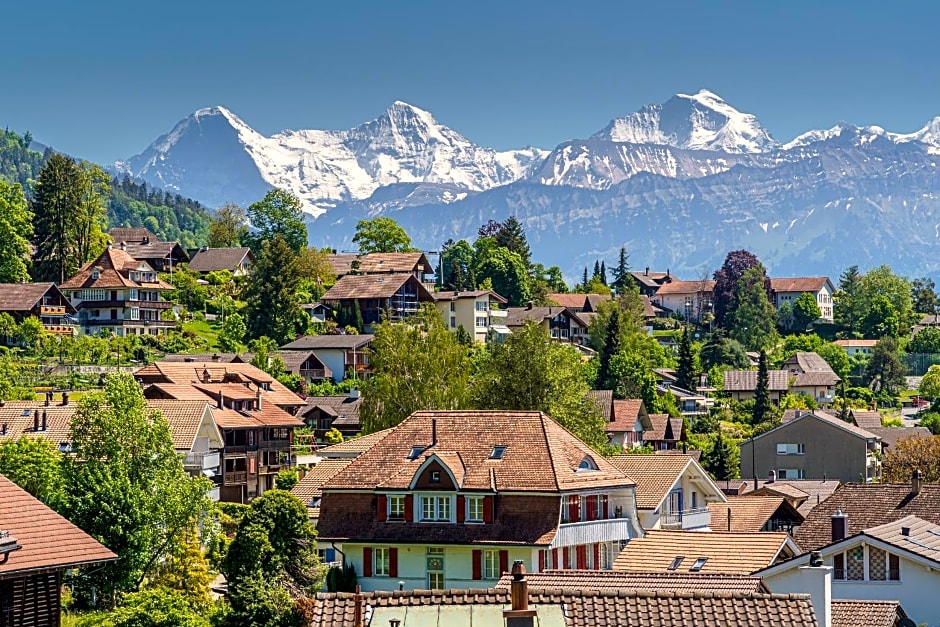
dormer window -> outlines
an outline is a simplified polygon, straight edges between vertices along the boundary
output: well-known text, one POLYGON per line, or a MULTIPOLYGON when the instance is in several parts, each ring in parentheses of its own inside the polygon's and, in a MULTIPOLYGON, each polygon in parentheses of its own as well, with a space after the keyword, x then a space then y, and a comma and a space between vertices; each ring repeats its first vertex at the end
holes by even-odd
POLYGON ((591 456, 585 456, 580 462, 578 467, 578 471, 594 471, 598 470, 596 463, 591 456))
POLYGON ((91 277, 94 280, 98 280, 100 277, 100 271, 96 268, 92 270, 91 277))
POLYGON ((503 456, 506 450, 507 446, 503 445, 497 445, 492 448, 491 454, 489 458, 497 460, 502 459, 503 456))

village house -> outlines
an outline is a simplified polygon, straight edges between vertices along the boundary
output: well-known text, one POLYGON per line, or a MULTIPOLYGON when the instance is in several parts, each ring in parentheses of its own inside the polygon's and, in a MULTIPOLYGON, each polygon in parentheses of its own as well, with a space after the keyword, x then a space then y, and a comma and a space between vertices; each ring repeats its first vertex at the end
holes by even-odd
POLYGON ((147 263, 134 258, 123 248, 108 247, 97 259, 87 263, 72 277, 59 287, 78 313, 78 321, 83 333, 96 334, 102 331, 109 331, 118 336, 137 335, 162 335, 175 326, 175 321, 163 319, 163 313, 172 307, 172 303, 163 300, 162 293, 174 288, 157 277, 156 271, 147 263))
POLYGON ((784 363, 784 368, 789 372, 790 380, 790 394, 803 394, 812 398, 818 405, 825 407, 830 406, 835 399, 836 388, 841 379, 824 359, 814 352, 797 352, 784 363))
POLYGON ((835 289, 828 277, 797 277, 793 278, 770 278, 770 284, 772 296, 772 302, 779 311, 787 303, 791 308, 795 302, 803 293, 811 295, 816 302, 821 312, 820 320, 829 323, 833 323, 833 297, 835 293, 835 289))
POLYGON ((649 297, 654 296, 663 285, 678 281, 675 277, 672 277, 669 271, 664 272, 650 271, 650 267, 646 267, 644 271, 629 271, 628 276, 632 280, 639 290, 641 295, 649 297))
MULTIPOLYGON (((841 484, 838 480, 830 479, 815 480, 805 479, 778 479, 775 472, 762 480, 738 480, 739 487, 731 495, 752 495, 757 496, 766 495, 784 497, 797 511, 805 519, 815 507, 826 500, 841 484)), ((725 490, 725 494, 729 494, 729 490, 725 490)), ((721 482, 722 487, 727 482, 721 482)))
POLYGON ((707 316, 713 313, 715 280, 685 281, 673 280, 660 286, 650 297, 651 302, 671 312, 680 316, 687 321, 697 323, 703 322, 707 316))
POLYGON ((606 433, 610 444, 624 450, 632 449, 643 445, 645 433, 654 431, 654 427, 646 410, 644 402, 640 399, 620 399, 612 401, 608 421, 606 427, 606 433))
POLYGON ((117 555, 5 477, 0 476, 0 627, 50 627, 61 625, 63 572, 71 569, 101 565, 118 559, 117 555))
MULTIPOLYGON (((722 390, 737 402, 754 399, 758 381, 758 370, 726 370, 723 375, 724 381, 722 390)), ((789 392, 790 376, 788 370, 768 370, 768 383, 769 397, 772 404, 779 405, 782 399, 789 392)))
POLYGON ((637 507, 641 525, 645 530, 656 529, 687 529, 708 530, 711 522, 710 504, 726 502, 727 498, 708 474, 695 459, 686 455, 666 455, 626 454, 610 457, 610 462, 636 482, 637 507))
POLYGON ((109 238, 113 244, 127 251, 134 259, 145 262, 158 272, 171 272, 173 267, 188 261, 189 257, 186 252, 177 242, 163 242, 147 228, 139 227, 114 227, 109 232, 109 238))
POLYGON ((333 382, 338 383, 348 378, 362 378, 368 376, 369 360, 369 347, 375 336, 368 334, 331 334, 304 336, 280 347, 283 352, 289 352, 300 351, 313 353, 326 369, 330 371, 333 382))
POLYGON ((880 477, 881 465, 880 461, 881 441, 878 436, 824 413, 807 411, 798 414, 794 419, 741 443, 740 473, 742 478, 765 477, 773 473, 779 479, 832 479, 845 482, 872 481, 880 477))
POLYGON ((248 247, 216 248, 203 247, 194 253, 188 265, 189 270, 203 274, 220 271, 230 271, 234 277, 249 276, 255 261, 254 253, 248 247))
POLYGON ((870 355, 877 341, 873 339, 840 339, 832 342, 844 349, 849 357, 853 357, 859 355, 870 355))
POLYGON ((424 303, 433 303, 434 299, 431 293, 413 274, 398 273, 394 274, 344 275, 322 296, 321 301, 335 310, 343 308, 358 307, 361 314, 364 328, 359 331, 369 332, 383 320, 399 321, 417 314, 424 303))
POLYGON ((623 543, 642 534, 637 516, 634 481, 541 412, 473 411, 429 411, 412 414, 357 457, 347 467, 323 486, 318 527, 320 548, 337 548, 355 567, 363 590, 488 588, 519 559, 533 572, 556 568, 607 569, 623 543))
POLYGON ((604 302, 611 300, 612 296, 608 294, 561 293, 550 293, 546 295, 547 301, 553 306, 559 306, 564 307, 574 313, 597 313, 599 305, 604 302))
POLYGON ((708 505, 712 518, 712 529, 734 532, 784 531, 792 536, 794 531, 803 522, 804 517, 786 497, 777 495, 760 495, 754 493, 742 496, 729 496, 725 502, 715 502, 708 505))
POLYGON ((656 451, 667 451, 678 450, 686 440, 684 422, 683 418, 674 418, 666 414, 649 414, 650 428, 643 432, 643 444, 651 447, 656 451))
POLYGON ((332 429, 338 430, 346 439, 358 436, 361 430, 359 411, 362 399, 358 389, 353 389, 345 395, 315 396, 306 396, 304 407, 299 410, 298 415, 313 432, 317 442, 323 442, 326 432, 332 429))
POLYGON ((348 275, 366 275, 411 274, 431 293, 434 289, 434 282, 427 277, 435 272, 426 255, 422 252, 393 252, 391 253, 372 253, 364 254, 334 253, 327 256, 329 261, 338 279, 348 275))
POLYGON ((508 314, 504 308, 507 302, 505 298, 489 290, 477 290, 475 291, 440 291, 432 294, 436 308, 440 312, 446 326, 453 331, 461 327, 477 342, 482 342, 486 340, 489 329, 495 326, 503 326, 508 314))
MULTIPOLYGON (((289 491, 305 503, 310 521, 316 526, 319 516, 322 493, 322 486, 351 463, 353 458, 336 458, 332 459, 323 459, 313 466, 308 468, 298 468, 299 482, 289 491)), ((319 549, 320 555, 326 564, 336 565, 336 551, 332 547, 319 549)))
MULTIPOLYGON (((62 292, 51 282, 41 283, 0 284, 0 313, 6 313, 12 316, 15 322, 20 323, 25 319, 31 317, 38 319, 46 332, 55 335, 74 335, 78 330, 73 321, 76 310, 62 292)), ((9 343, 13 338, 0 338, 0 344, 9 343)))
POLYGON ((588 344, 589 335, 588 331, 589 325, 582 320, 579 315, 563 307, 543 307, 535 306, 530 303, 523 307, 510 307, 506 310, 508 314, 505 320, 505 324, 511 331, 518 331, 530 322, 534 322, 542 326, 550 338, 560 341, 584 346, 588 344))

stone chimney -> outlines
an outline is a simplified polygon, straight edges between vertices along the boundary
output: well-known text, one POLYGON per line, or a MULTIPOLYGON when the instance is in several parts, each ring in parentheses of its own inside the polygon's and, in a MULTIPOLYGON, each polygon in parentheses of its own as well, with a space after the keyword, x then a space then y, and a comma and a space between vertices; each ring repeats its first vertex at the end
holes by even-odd
POLYGON ((838 509, 832 516, 831 521, 831 541, 834 543, 845 539, 848 535, 848 516, 838 509))
POLYGON ((534 305, 533 301, 528 301, 526 305, 526 310, 532 310, 534 305))
POLYGON ((808 593, 811 597, 814 612, 820 627, 832 627, 832 613, 831 609, 832 595, 831 587, 833 571, 832 567, 824 566, 819 551, 813 551, 810 555, 809 565, 799 567, 800 576, 803 592, 808 593))
POLYGON ((537 610, 530 610, 528 606, 528 585, 525 575, 524 563, 520 560, 516 560, 511 569, 512 578, 510 586, 511 609, 502 611, 506 622, 506 627, 534 627, 537 610))
POLYGON ((911 483, 911 493, 915 496, 920 494, 922 487, 922 478, 921 473, 917 468, 912 472, 911 483))

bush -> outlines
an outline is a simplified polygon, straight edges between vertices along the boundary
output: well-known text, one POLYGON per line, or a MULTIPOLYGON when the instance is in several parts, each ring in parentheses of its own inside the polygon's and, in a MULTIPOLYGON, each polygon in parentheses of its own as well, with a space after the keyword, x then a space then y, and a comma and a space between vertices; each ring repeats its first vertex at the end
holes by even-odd
POLYGON ((940 413, 931 412, 927 412, 920 417, 919 426, 925 427, 929 429, 933 435, 940 435, 940 413))

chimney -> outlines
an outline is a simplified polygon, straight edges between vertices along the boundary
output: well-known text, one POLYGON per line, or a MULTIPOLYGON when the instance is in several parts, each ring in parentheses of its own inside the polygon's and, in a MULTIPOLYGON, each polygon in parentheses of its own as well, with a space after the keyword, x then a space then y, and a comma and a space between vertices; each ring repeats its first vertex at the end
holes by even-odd
POLYGON ((434 447, 437 443, 437 429, 436 418, 432 418, 431 424, 432 432, 431 447, 434 447))
POLYGON ((768 474, 768 478, 767 483, 775 483, 776 479, 776 471, 774 470, 770 470, 768 474))
POLYGON ((44 409, 42 413, 42 423, 41 427, 42 431, 46 431, 48 426, 47 419, 47 411, 44 409))
POLYGON ((831 521, 831 540, 833 543, 838 542, 844 539, 848 536, 848 516, 838 509, 832 516, 831 521))
POLYGON ((34 418, 33 431, 37 433, 40 429, 40 420, 39 411, 38 409, 34 411, 34 418))
POLYGON ((63 391, 62 396, 62 405, 66 407, 69 403, 69 395, 67 391, 63 391))
POLYGON ((667 279, 671 278, 670 275, 670 271, 667 267, 666 277, 667 279))
POLYGON ((920 494, 922 486, 922 477, 920 471, 916 469, 912 472, 911 483, 911 493, 915 496, 920 494))
POLYGON ((534 305, 533 301, 528 301, 526 305, 526 310, 532 310, 534 305))
POLYGON ((794 419, 798 419, 801 418, 802 414, 802 410, 800 409, 795 409, 794 412, 794 419))
POLYGON ((260 387, 256 389, 256 409, 260 411, 262 408, 262 396, 260 387))
POLYGON ((353 598, 354 604, 353 627, 363 627, 362 597, 361 596, 361 587, 358 583, 355 588, 355 592, 353 598))
POLYGON ((218 395, 218 405, 219 409, 224 409, 224 395, 222 391, 220 391, 218 395))
POLYGON ((360 398, 360 390, 357 388, 352 388, 347 392, 347 397, 350 399, 356 399, 360 398))
POLYGON ((645 276, 648 276, 649 274, 650 268, 647 266, 645 269, 645 276))
POLYGON ((219 362, 221 361, 221 357, 218 353, 214 353, 211 357, 211 361, 215 362, 219 362))
POLYGON ((832 599, 832 567, 824 566, 819 551, 814 551, 810 553, 809 565, 799 567, 801 591, 810 595, 816 618, 820 627, 832 627, 832 619, 831 605, 832 599))
POLYGON ((732 512, 730 506, 727 511, 727 531, 730 532, 732 531, 732 512))
POLYGON ((45 406, 49 406, 51 403, 53 399, 54 394, 51 390, 46 392, 45 405, 45 406))
POLYGON ((121 243, 120 241, 120 248, 122 251, 126 251, 126 242, 122 241, 121 243))
POLYGON ((911 531, 910 527, 905 526, 901 526, 901 535, 906 537, 911 535, 910 534, 910 530, 911 531))
POLYGON ((0 435, 6 435, 7 431, 8 425, 5 421, 4 423, 0 424, 0 435))
POLYGON ((528 608, 528 585, 525 575, 524 563, 520 560, 516 560, 511 569, 512 578, 510 586, 511 609, 502 611, 506 622, 506 627, 534 627, 536 611, 528 608))

